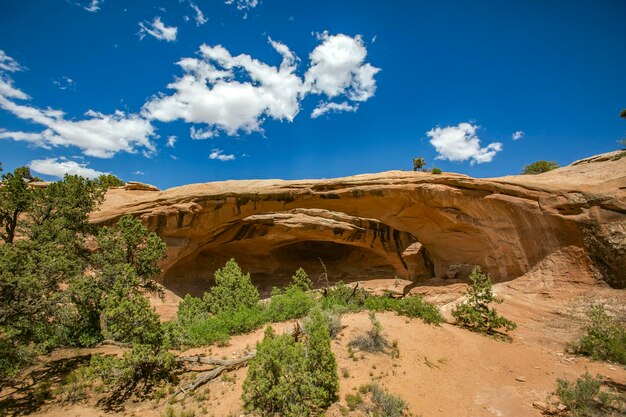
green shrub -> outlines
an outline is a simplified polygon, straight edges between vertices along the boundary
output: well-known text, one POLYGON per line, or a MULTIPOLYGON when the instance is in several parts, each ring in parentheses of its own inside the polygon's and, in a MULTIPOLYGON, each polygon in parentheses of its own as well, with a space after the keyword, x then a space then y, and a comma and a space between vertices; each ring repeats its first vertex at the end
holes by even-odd
POLYGON ((304 317, 315 303, 311 295, 304 292, 297 287, 291 285, 285 292, 275 289, 270 302, 266 304, 258 303, 251 307, 241 307, 219 312, 215 314, 209 313, 207 304, 204 300, 187 295, 179 305, 177 319, 165 324, 168 343, 173 346, 198 346, 225 343, 233 335, 246 333, 256 329, 267 322, 277 322, 304 317))
POLYGON ((364 335, 358 336, 349 342, 348 346, 351 348, 355 348, 361 351, 372 353, 378 353, 385 352, 390 345, 386 337, 382 333, 382 327, 380 323, 376 318, 374 313, 370 311, 369 317, 373 327, 364 335))
POLYGON ((161 345, 163 338, 163 333, 158 315, 147 299, 134 289, 140 282, 131 269, 127 269, 123 274, 119 276, 111 292, 105 297, 102 315, 103 336, 119 342, 129 342, 157 346, 161 345))
POLYGON ((595 378, 590 375, 588 371, 574 382, 558 379, 556 394, 561 402, 567 407, 567 415, 575 417, 592 417, 604 415, 611 416, 624 415, 626 412, 626 395, 612 392, 608 389, 602 389, 602 382, 599 376, 595 378))
POLYGON ((360 387, 358 391, 362 394, 370 394, 370 401, 367 403, 363 402, 359 407, 369 415, 377 415, 383 417, 398 417, 409 416, 407 403, 403 399, 388 392, 376 384, 368 384, 360 387))
POLYGON ((586 355, 598 360, 603 360, 612 361, 626 365, 626 326, 623 320, 620 321, 609 316, 602 305, 595 305, 586 313, 591 322, 582 329, 586 332, 580 340, 569 345, 568 349, 575 353, 586 355))
POLYGON ((213 317, 218 324, 223 328, 224 332, 231 335, 247 333, 258 328, 267 321, 264 307, 258 304, 251 307, 243 307, 228 311, 219 313, 213 317))
POLYGON ((419 156, 421 157, 413 158, 412 163, 413 161, 413 170, 416 171, 417 171, 423 168, 426 164, 426 160, 423 157, 419 156))
POLYGON ((523 175, 532 175, 544 173, 560 167, 556 161, 552 161, 540 160, 525 166, 524 167, 521 173, 523 175))
POLYGON ((426 324, 441 324, 444 320, 439 310, 435 305, 425 302, 418 294, 413 296, 409 296, 401 299, 397 311, 397 313, 404 316, 415 318, 421 318, 426 324))
POLYGON ((249 273, 244 275, 235 260, 232 259, 227 262, 223 268, 217 270, 214 275, 215 279, 215 285, 204 295, 203 300, 209 308, 212 313, 216 314, 223 311, 235 310, 246 307, 249 308, 256 306, 259 301, 259 295, 258 291, 251 281, 249 273))
POLYGON ((433 167, 431 170, 431 173, 434 174, 442 174, 442 170, 441 169, 437 167, 433 167))
POLYGON ((421 318, 426 324, 439 324, 444 321, 443 317, 436 306, 426 302, 418 295, 403 297, 405 298, 397 299, 385 296, 370 296, 365 301, 365 308, 372 311, 394 311, 400 315, 415 318, 421 318))
POLYGON ((347 312, 348 311, 360 311, 364 306, 367 295, 363 289, 359 288, 353 288, 346 285, 340 281, 334 287, 326 288, 320 301, 323 309, 340 308, 347 312))
POLYGON ((243 386, 242 398, 247 409, 257 411, 265 415, 279 414, 285 416, 308 416, 317 414, 337 399, 338 383, 335 358, 330 348, 330 340, 329 331, 324 318, 319 310, 313 310, 305 328, 306 336, 302 342, 298 342, 290 335, 276 335, 270 326, 266 329, 263 341, 257 343, 257 356, 250 363, 248 374, 243 386))
POLYGON ((332 340, 340 333, 343 328, 341 321, 342 314, 341 309, 333 308, 328 310, 321 310, 321 311, 325 318, 329 329, 329 333, 332 340))
POLYGON ((271 300, 267 307, 267 320, 273 322, 279 322, 304 317, 309 311, 315 303, 311 295, 306 293, 299 284, 294 284, 286 289, 285 291, 275 288, 272 292, 271 300))
POLYGON ((499 315, 495 309, 488 307, 491 302, 502 302, 493 295, 491 280, 488 275, 483 273, 478 265, 473 270, 469 277, 471 284, 470 290, 466 294, 468 300, 457 306, 452 312, 452 316, 457 320, 457 324, 473 331, 499 338, 507 337, 497 330, 502 328, 506 331, 514 330, 517 326, 515 323, 499 315))
POLYGON ((117 187, 122 186, 126 183, 114 175, 110 174, 101 174, 95 181, 96 185, 97 184, 105 190, 111 187, 117 187))
POLYGON ((202 316, 195 320, 191 321, 181 322, 176 320, 168 322, 163 325, 165 333, 165 344, 169 346, 176 347, 186 346, 191 347, 216 344, 224 344, 231 338, 222 323, 213 316, 202 316))
POLYGON ((304 291, 310 291, 313 287, 312 281, 311 281, 306 273, 303 268, 299 268, 292 277, 292 283, 291 285, 296 287, 304 291))
POLYGON ((364 403, 363 397, 358 392, 355 394, 347 394, 345 398, 347 406, 348 406, 349 410, 353 411, 355 410, 364 403))
POLYGON ((338 399, 339 381, 336 360, 331 348, 331 339, 327 319, 320 309, 313 309, 304 321, 304 330, 307 336, 306 340, 307 354, 307 370, 310 375, 310 381, 312 384, 312 399, 316 409, 322 409, 327 407, 338 399))
POLYGON ((175 356, 170 353, 148 345, 135 343, 121 358, 113 356, 95 355, 91 358, 90 371, 95 377, 99 377, 104 385, 111 387, 117 392, 131 392, 140 382, 147 389, 157 382, 170 379, 176 366, 175 356))
POLYGON ((183 325, 189 324, 199 319, 205 318, 210 315, 210 309, 203 299, 187 294, 179 304, 177 312, 177 321, 183 325))

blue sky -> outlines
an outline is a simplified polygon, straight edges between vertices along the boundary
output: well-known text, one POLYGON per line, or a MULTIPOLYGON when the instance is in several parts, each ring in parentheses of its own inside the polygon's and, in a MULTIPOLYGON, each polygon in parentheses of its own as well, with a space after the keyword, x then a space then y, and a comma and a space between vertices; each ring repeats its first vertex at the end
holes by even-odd
POLYGON ((392 1, 180 0, 130 2, 118 0, 23 0, 0 2, 0 160, 8 170, 28 163, 38 176, 51 180, 67 171, 91 175, 108 171, 123 179, 147 182, 163 188, 195 182, 252 178, 325 178, 397 169, 412 169, 411 158, 420 155, 441 169, 485 177, 518 173, 526 163, 543 158, 565 164, 586 156, 617 149, 617 140, 626 137, 626 122, 617 116, 626 103, 626 1, 392 1))

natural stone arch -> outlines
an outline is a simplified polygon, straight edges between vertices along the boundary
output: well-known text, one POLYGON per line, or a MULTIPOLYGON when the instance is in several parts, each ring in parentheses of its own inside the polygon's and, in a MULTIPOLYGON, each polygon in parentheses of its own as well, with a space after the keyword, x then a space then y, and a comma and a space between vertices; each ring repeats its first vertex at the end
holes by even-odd
POLYGON ((345 282, 371 278, 391 278, 395 276, 407 279, 425 278, 433 276, 432 265, 425 249, 410 233, 398 231, 375 219, 354 217, 343 213, 320 209, 294 209, 289 211, 256 214, 231 222, 205 236, 204 242, 192 253, 180 259, 169 268, 163 279, 164 285, 178 293, 201 293, 211 285, 214 271, 231 258, 235 258, 245 271, 249 271, 262 292, 269 292, 273 286, 284 286, 296 269, 303 266, 315 281, 325 265, 330 282, 341 280, 345 282))
MULTIPOLYGON (((552 183, 549 174, 533 178, 509 177, 501 179, 481 180, 453 174, 434 175, 398 171, 328 180, 283 181, 275 180, 235 181, 189 185, 160 192, 109 190, 105 207, 91 218, 96 223, 111 223, 126 212, 139 216, 150 229, 156 231, 168 244, 168 258, 162 265, 166 277, 174 275, 170 268, 182 266, 186 260, 211 248, 212 241, 230 230, 242 230, 240 225, 257 216, 275 217, 287 212, 292 217, 296 210, 323 210, 363 220, 374 220, 390 230, 411 235, 419 245, 433 275, 439 278, 452 277, 463 278, 472 265, 480 265, 497 282, 512 280, 542 265, 543 261, 575 252, 584 254, 582 262, 587 265, 594 263, 607 282, 623 287, 626 240, 623 232, 626 221, 626 178, 620 175, 626 166, 624 159, 611 161, 610 175, 596 177, 588 167, 577 165, 560 169, 573 173, 573 182, 552 183), (581 169, 584 175, 576 176, 581 169)), ((592 279, 588 268, 573 274, 585 279, 592 279)), ((320 234, 320 238, 301 237, 299 241, 316 242, 327 238, 320 234)), ((328 243, 354 246, 333 236, 328 243)), ((403 259, 409 259, 415 248, 405 247, 403 259)), ((254 230, 261 230, 262 219, 256 218, 254 230)), ((388 254, 385 261, 396 270, 388 254)))

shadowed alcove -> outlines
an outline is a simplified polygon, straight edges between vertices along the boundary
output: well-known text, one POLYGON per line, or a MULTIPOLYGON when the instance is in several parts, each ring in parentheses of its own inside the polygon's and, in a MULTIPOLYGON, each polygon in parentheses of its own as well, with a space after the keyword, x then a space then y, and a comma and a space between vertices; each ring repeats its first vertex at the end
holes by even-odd
POLYGON ((397 277, 413 279, 430 278, 433 274, 433 267, 427 251, 411 234, 396 230, 377 220, 360 218, 325 210, 308 210, 298 209, 287 212, 254 215, 232 223, 217 231, 199 248, 170 267, 164 276, 163 283, 166 287, 182 297, 186 294, 200 295, 212 285, 214 272, 232 258, 236 259, 244 272, 249 272, 262 295, 268 295, 273 286, 282 287, 287 285, 294 272, 301 267, 305 269, 316 286, 321 286, 324 282, 320 278, 326 270, 330 284, 340 281, 348 283, 360 280, 397 277))

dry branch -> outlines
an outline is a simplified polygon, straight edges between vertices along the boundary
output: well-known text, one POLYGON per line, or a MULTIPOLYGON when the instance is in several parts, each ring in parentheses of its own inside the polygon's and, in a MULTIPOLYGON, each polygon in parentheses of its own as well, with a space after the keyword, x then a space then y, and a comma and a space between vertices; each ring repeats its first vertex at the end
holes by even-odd
POLYGON ((124 348, 128 348, 132 346, 132 344, 130 343, 119 342, 111 339, 105 339, 98 344, 98 346, 115 346, 124 348))
MULTIPOLYGON (((196 377, 194 381, 184 386, 179 387, 171 397, 169 401, 174 402, 177 396, 182 393, 185 397, 200 386, 205 384, 215 379, 225 372, 236 370, 247 365, 247 362, 256 357, 256 351, 252 351, 239 358, 226 360, 200 356, 180 356, 176 358, 177 361, 195 364, 202 364, 215 365, 216 367, 208 371, 202 372, 196 377)), ((292 328, 288 328, 285 333, 291 335, 296 341, 305 333, 300 323, 296 321, 292 328)))
POLYGON ((178 358, 178 360, 195 359, 190 362, 211 363, 215 364, 219 363, 220 365, 209 371, 199 374, 194 381, 184 386, 179 387, 177 391, 172 396, 170 400, 173 402, 178 395, 182 393, 185 397, 200 386, 215 379, 220 376, 223 372, 236 370, 246 365, 248 361, 252 359, 256 356, 256 352, 251 352, 241 357, 230 360, 223 360, 201 357, 184 357, 178 358), (205 361, 200 362, 200 358, 205 361))

